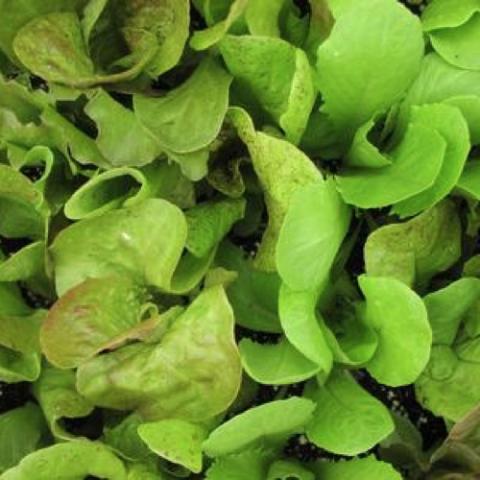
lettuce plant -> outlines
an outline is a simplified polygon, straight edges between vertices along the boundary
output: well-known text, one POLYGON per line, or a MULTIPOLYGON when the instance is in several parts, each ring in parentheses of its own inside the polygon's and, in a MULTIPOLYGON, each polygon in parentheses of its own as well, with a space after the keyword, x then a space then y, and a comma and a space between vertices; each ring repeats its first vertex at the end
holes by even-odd
POLYGON ((0 1, 0 480, 171 480, 178 478, 217 480, 471 480, 480 478, 480 163, 480 1, 474 0, 58 0, 0 1))

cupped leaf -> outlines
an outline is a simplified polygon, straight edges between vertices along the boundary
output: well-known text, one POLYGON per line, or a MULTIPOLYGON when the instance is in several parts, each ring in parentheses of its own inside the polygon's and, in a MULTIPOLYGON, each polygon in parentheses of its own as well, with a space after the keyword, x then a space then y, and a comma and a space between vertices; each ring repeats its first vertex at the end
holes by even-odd
POLYGON ((141 123, 150 130, 161 146, 168 150, 179 153, 186 153, 193 152, 209 145, 216 137, 220 131, 227 110, 231 77, 215 60, 208 58, 199 66, 188 80, 162 98, 154 98, 138 95, 134 95, 134 111, 141 123))
POLYGON ((61 443, 36 451, 27 456, 16 466, 6 471, 0 476, 0 480, 25 480, 34 478, 38 480, 51 480, 55 478, 59 479, 80 480, 86 476, 91 475, 108 480, 126 480, 126 471, 122 462, 106 447, 101 443, 84 440, 78 440, 70 442, 61 443))
MULTIPOLYGON (((402 217, 414 215, 434 205, 449 194, 458 181, 461 175, 470 150, 469 131, 468 126, 460 110, 453 106, 438 104, 431 104, 412 111, 413 120, 416 125, 423 125, 434 129, 446 140, 446 148, 441 168, 432 186, 420 193, 396 204, 392 211, 402 217)), ((419 169, 415 169, 416 175, 419 169)))
POLYGON ((40 446, 42 438, 46 430, 46 426, 40 409, 34 403, 28 403, 24 406, 12 409, 0 415, 0 440, 2 444, 2 448, 0 452, 0 474, 4 471, 14 466, 21 461, 24 457, 33 452, 40 446))
POLYGON ((280 334, 281 330, 277 309, 280 284, 280 279, 276 273, 259 271, 253 267, 251 259, 244 251, 230 243, 224 242, 220 247, 217 254, 216 261, 219 265, 237 273, 237 278, 227 288, 227 294, 234 311, 236 323, 250 329, 280 334))
POLYGON ((237 108, 231 108, 229 115, 238 132, 241 139, 247 146, 252 159, 253 166, 263 189, 269 218, 268 226, 263 235, 255 260, 255 266, 262 270, 275 271, 275 251, 279 233, 293 194, 300 186, 322 180, 320 172, 307 156, 293 145, 283 140, 255 131, 251 119, 243 109, 237 108))
POLYGON ((171 286, 172 277, 181 256, 187 236, 187 224, 183 213, 173 204, 161 199, 150 199, 138 205, 109 212, 93 218, 80 221, 62 230, 56 238, 50 249, 55 269, 55 278, 57 291, 60 296, 71 288, 81 283, 88 278, 99 278, 114 275, 127 276, 141 284, 153 285, 168 290, 171 286))
POLYGON ((284 131, 288 140, 294 143, 298 143, 303 135, 316 96, 313 85, 311 70, 305 53, 301 50, 278 38, 258 36, 235 36, 229 35, 221 42, 220 49, 228 69, 234 77, 239 86, 244 89, 255 98, 265 112, 271 116, 280 126, 284 131), (265 58, 269 58, 270 62, 265 62, 265 58))
POLYGON ((96 142, 100 151, 112 166, 141 166, 151 162, 161 154, 161 148, 155 136, 141 124, 134 112, 123 106, 103 90, 98 90, 85 106, 85 113, 96 123, 98 131, 96 142))
POLYGON ((233 338, 233 313, 222 287, 216 286, 203 291, 174 323, 157 344, 134 344, 94 358, 80 367, 77 372, 77 387, 79 392, 96 405, 123 410, 136 410, 148 420, 175 418, 193 421, 199 421, 210 418, 224 411, 234 400, 240 387, 241 369, 239 354, 233 338))
POLYGON ((326 462, 320 461, 315 463, 313 469, 322 480, 349 480, 354 477, 357 480, 369 480, 374 478, 380 480, 402 480, 402 475, 389 464, 378 460, 372 455, 365 458, 352 460, 345 462, 326 462))
POLYGON ((447 146, 445 139, 435 130, 425 126, 418 121, 412 120, 402 140, 388 155, 392 164, 381 168, 349 168, 337 176, 337 184, 340 192, 346 202, 362 208, 374 208, 392 205, 414 196, 432 187, 440 171, 447 146))
POLYGON ((142 201, 151 196, 155 193, 148 181, 141 171, 131 168, 124 167, 108 170, 92 178, 83 185, 69 198, 64 207, 65 215, 69 218, 75 220, 96 216, 119 207, 133 205, 142 201))
POLYGON ((191 253, 197 257, 203 257, 209 253, 223 238, 231 228, 233 224, 242 218, 245 212, 245 200, 241 199, 227 199, 214 202, 208 202, 199 204, 189 210, 185 213, 188 226, 188 234, 186 242, 186 247, 191 253))
POLYGON ((249 32, 253 35, 260 36, 281 37, 280 22, 281 21, 280 16, 285 7, 286 0, 274 0, 267 2, 260 0, 249 0, 245 13, 245 19, 249 32))
POLYGON ((444 201, 407 222, 383 226, 370 234, 364 248, 365 264, 367 274, 376 276, 393 277, 409 285, 415 284, 420 285, 426 285, 432 276, 451 267, 460 258, 461 248, 461 229, 460 220, 454 204, 449 201, 444 201))
POLYGON ((202 469, 202 443, 207 436, 207 432, 205 428, 182 420, 173 419, 141 424, 138 428, 138 432, 140 437, 154 453, 169 461, 183 466, 194 473, 199 473, 202 469))
POLYGON ((320 365, 312 362, 297 350, 292 345, 286 338, 282 338, 277 344, 259 344, 254 342, 249 339, 244 339, 240 342, 239 347, 243 367, 247 374, 258 383, 269 385, 285 385, 303 381, 316 375, 321 369, 320 365))
POLYGON ((316 306, 318 295, 316 291, 295 291, 283 284, 280 290, 279 305, 279 312, 282 327, 288 340, 299 352, 316 365, 320 366, 324 373, 328 374, 331 369, 333 361, 333 356, 323 332, 316 314, 316 306))
POLYGON ((332 264, 349 227, 350 219, 350 211, 338 193, 332 178, 328 180, 314 183, 299 188, 292 196, 289 207, 280 232, 276 249, 276 262, 279 273, 283 281, 293 290, 310 290, 317 289, 328 277, 332 264))
POLYGON ((348 372, 341 370, 334 370, 325 385, 312 387, 307 392, 307 396, 313 400, 317 406, 313 416, 306 428, 308 439, 318 446, 334 453, 351 456, 357 455, 370 449, 390 434, 394 428, 394 424, 386 407, 359 386, 348 372))
POLYGON ((408 385, 417 379, 427 364, 430 355, 432 340, 432 331, 428 320, 427 311, 420 297, 401 281, 387 277, 372 277, 364 275, 359 278, 359 285, 366 298, 366 305, 363 317, 364 321, 375 330, 379 338, 377 348, 371 360, 367 363, 366 368, 379 382, 392 386, 408 385), (415 335, 410 334, 415 331, 415 335))
POLYGON ((274 444, 278 441, 285 439, 291 434, 302 432, 305 425, 309 420, 315 407, 314 403, 308 399, 297 397, 292 397, 285 400, 276 400, 250 409, 245 412, 234 417, 214 430, 203 444, 203 448, 206 454, 212 457, 219 457, 240 451, 248 447, 254 446, 263 442, 274 444))
POLYGON ((391 0, 375 0, 367 4, 351 2, 345 12, 337 18, 329 37, 319 48, 317 54, 317 84, 325 102, 322 110, 330 116, 341 138, 350 140, 357 128, 377 113, 385 111, 399 99, 418 73, 424 48, 420 22, 400 4, 391 0), (374 9, 375 15, 370 14, 374 9))
POLYGON ((128 277, 118 276, 98 279, 88 279, 64 294, 51 308, 42 326, 41 337, 42 351, 53 365, 63 368, 75 368, 109 346, 117 337, 136 326, 142 319, 142 308, 147 299, 146 291, 132 282, 128 277))
POLYGON ((234 0, 230 5, 227 16, 222 20, 206 29, 194 32, 190 41, 190 46, 195 50, 204 50, 219 42, 226 34, 230 28, 243 14, 250 0, 234 0))
POLYGON ((456 2, 449 0, 436 0, 431 2, 422 14, 423 29, 428 33, 433 47, 445 60, 454 65, 465 69, 480 70, 480 63, 478 59, 479 51, 477 47, 479 40, 478 30, 480 23, 480 4, 474 0, 469 0, 462 2, 456 2))
POLYGON ((67 370, 61 370, 48 366, 43 369, 41 375, 34 385, 34 394, 41 407, 44 415, 47 421, 51 432, 56 439, 69 440, 75 437, 65 429, 63 423, 63 419, 72 419, 84 417, 90 414, 93 410, 93 405, 77 393, 75 386, 75 375, 73 371, 67 370))

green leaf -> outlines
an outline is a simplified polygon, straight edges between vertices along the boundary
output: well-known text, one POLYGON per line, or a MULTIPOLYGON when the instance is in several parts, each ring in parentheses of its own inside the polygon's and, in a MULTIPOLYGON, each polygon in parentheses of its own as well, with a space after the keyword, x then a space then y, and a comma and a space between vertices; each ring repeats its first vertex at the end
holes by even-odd
POLYGON ((195 50, 204 50, 219 42, 226 34, 234 23, 242 16, 250 0, 234 0, 230 5, 228 13, 225 18, 214 25, 206 29, 194 32, 190 41, 190 46, 195 50))
POLYGON ((246 89, 248 93, 256 99, 264 111, 274 119, 284 131, 287 139, 293 143, 298 143, 303 135, 316 96, 313 84, 311 70, 307 57, 303 51, 278 38, 255 36, 239 36, 227 35, 220 44, 220 50, 228 69, 242 89, 246 89), (269 58, 270 62, 265 62, 265 58, 269 58))
POLYGON ((280 460, 276 460, 270 467, 268 474, 267 480, 315 480, 315 477, 313 473, 305 468, 302 467, 299 463, 290 461, 280 460))
POLYGON ((0 480, 26 480, 34 478, 38 480, 51 480, 55 479, 81 480, 86 476, 91 475, 110 480, 126 480, 126 473, 124 465, 110 450, 100 443, 83 440, 77 440, 69 442, 57 444, 34 452, 27 456, 16 466, 5 472, 0 476, 0 480))
POLYGON ((141 166, 151 162, 160 155, 161 151, 160 145, 154 135, 141 124, 134 112, 123 106, 103 90, 99 90, 89 101, 85 108, 85 112, 96 124, 99 133, 96 140, 99 150, 112 166, 141 166))
POLYGON ((383 404, 361 388, 351 376, 350 374, 342 370, 334 370, 325 385, 311 388, 306 395, 318 404, 313 416, 307 426, 306 431, 309 440, 318 446, 336 454, 355 456, 370 449, 390 434, 395 428, 389 412, 383 404))
POLYGON ((231 82, 231 77, 214 60, 207 58, 184 83, 161 98, 154 98, 138 95, 134 95, 134 111, 141 123, 150 130, 162 147, 173 152, 184 153, 193 152, 209 145, 216 137, 220 131, 228 106, 229 87, 231 82))
POLYGON ((442 165, 433 185, 429 188, 414 196, 395 205, 392 211, 402 217, 411 216, 433 206, 449 194, 459 180, 470 150, 469 132, 467 124, 460 110, 451 106, 439 104, 432 104, 412 112, 416 124, 432 128, 442 135, 446 142, 446 149, 442 165))
POLYGON ((350 212, 338 193, 332 180, 328 180, 314 183, 304 186, 300 186, 292 196, 280 233, 276 249, 276 260, 278 271, 283 281, 293 290, 315 290, 328 278, 329 272, 339 248, 347 232, 350 221, 350 212))
POLYGON ((216 458, 213 464, 207 471, 206 480, 224 480, 227 478, 230 480, 265 480, 268 469, 268 465, 272 458, 272 453, 259 449, 248 449, 238 453, 232 454, 216 458))
POLYGON ((237 277, 233 283, 227 287, 227 293, 235 314, 236 323, 249 329, 275 333, 281 333, 281 328, 277 311, 280 280, 276 273, 259 271, 254 268, 250 259, 244 251, 230 243, 224 242, 219 248, 216 259, 218 264, 237 273, 237 277))
POLYGON ((318 181, 322 179, 321 173, 306 155, 293 145, 283 140, 255 131, 250 118, 244 110, 239 108, 230 108, 229 116, 237 130, 242 141, 246 144, 252 159, 254 169, 264 192, 269 219, 267 228, 263 235, 255 260, 255 266, 261 270, 270 271, 275 271, 275 251, 279 232, 294 192, 301 186, 318 181))
POLYGON ((197 257, 204 257, 219 243, 232 227, 232 225, 244 216, 245 208, 245 200, 241 199, 226 199, 221 201, 201 203, 186 212, 186 218, 188 226, 188 234, 186 242, 186 247, 191 253, 197 257))
POLYGON ((171 419, 141 424, 138 428, 138 432, 141 438, 154 453, 169 461, 183 466, 195 473, 199 473, 202 469, 202 442, 206 438, 207 433, 204 427, 181 420, 175 419, 171 419))
POLYGON ((316 365, 320 366, 324 373, 328 374, 331 369, 333 361, 333 356, 320 325, 315 310, 318 297, 316 291, 295 291, 283 284, 280 290, 279 305, 279 311, 282 327, 288 340, 299 352, 316 365))
POLYGON ((366 299, 366 306, 363 318, 366 323, 376 331, 379 339, 377 349, 371 360, 365 365, 368 370, 380 383, 392 386, 406 385, 415 381, 424 369, 429 359, 432 341, 432 331, 428 320, 427 311, 420 297, 412 290, 402 282, 393 278, 362 275, 359 279, 359 285, 366 299), (415 335, 410 334, 415 331, 415 335))
POLYGON ((474 278, 463 278, 451 283, 446 287, 428 294, 424 298, 424 302, 428 312, 429 321, 432 328, 433 338, 434 344, 452 345, 456 337, 459 328, 462 322, 466 320, 465 316, 480 297, 480 279, 474 278))
POLYGON ((461 248, 461 230, 460 221, 454 204, 449 201, 445 201, 406 222, 383 226, 370 234, 364 248, 366 272, 374 276, 393 277, 409 285, 426 285, 432 276, 451 267, 460 258, 461 248))
MULTIPOLYGON (((392 205, 414 196, 432 187, 441 169, 447 146, 445 139, 435 129, 426 126, 413 116, 404 136, 399 144, 389 152, 387 158, 391 158, 391 164, 381 168, 353 168, 343 171, 337 178, 337 184, 340 192, 346 202, 362 208, 374 208, 392 205), (411 176, 414 170, 416 175, 411 176)), ((416 107, 416 114, 424 107, 416 107)))
POLYGON ((240 387, 241 369, 239 354, 233 338, 233 313, 222 288, 215 286, 203 291, 173 324, 156 344, 134 344, 123 347, 113 352, 98 356, 84 364, 77 370, 77 387, 79 392, 96 405, 116 409, 138 411, 145 419, 152 420, 175 418, 191 421, 199 421, 210 418, 224 411, 234 400, 240 387))
POLYGON ((179 261, 187 236, 187 223, 180 209, 167 201, 159 199, 150 199, 136 206, 115 210, 93 218, 80 221, 62 230, 56 238, 50 249, 54 263, 56 287, 59 296, 88 278, 97 278, 115 275, 126 275, 141 284, 153 285, 169 290, 174 271, 179 261))
POLYGON ((2 17, 3 21, 0 33, 0 47, 11 60, 16 60, 13 50, 12 43, 19 29, 35 18, 49 13, 60 12, 79 11, 87 2, 87 0, 52 0, 21 2, 17 2, 13 5, 7 0, 0 0, 0 10, 3 12, 2 17))
POLYGON ((35 238, 43 238, 45 230, 45 220, 47 212, 45 209, 43 197, 40 192, 36 189, 29 179, 9 166, 4 165, 0 165, 0 235, 12 238, 26 237, 35 238))
POLYGON ((150 197, 155 193, 151 185, 141 171, 132 168, 125 167, 108 170, 94 176, 73 193, 64 206, 65 215, 69 218, 75 220, 92 217, 123 206, 129 206, 140 202, 150 197))
POLYGON ((20 462, 23 458, 37 449, 46 430, 44 420, 40 409, 34 403, 28 403, 24 406, 10 410, 0 415, 0 440, 2 444, 2 448, 0 452, 0 474, 4 471, 20 462))
POLYGON ((65 429, 62 421, 65 419, 72 419, 84 417, 90 414, 93 410, 93 405, 80 395, 76 390, 74 372, 69 370, 61 370, 48 366, 43 369, 41 375, 34 385, 34 394, 41 407, 50 429, 55 439, 70 440, 75 437, 65 429))
POLYGON ((317 374, 321 369, 320 365, 312 362, 293 347, 286 338, 282 338, 277 344, 259 344, 254 342, 249 339, 242 339, 239 345, 243 368, 250 377, 259 383, 269 385, 286 385, 303 381, 317 374))
POLYGON ((51 364, 61 368, 73 368, 77 367, 114 343, 118 337, 137 326, 142 320, 142 308, 148 297, 144 289, 140 288, 127 277, 116 276, 97 279, 88 279, 64 294, 51 308, 42 326, 40 338, 43 352, 51 364))
MULTIPOLYGON (((429 103, 452 102, 454 98, 467 96, 476 98, 480 96, 480 72, 472 71, 458 68, 445 61, 438 55, 434 53, 430 53, 424 57, 419 74, 413 83, 402 103, 397 122, 396 135, 402 134, 406 127, 410 113, 411 105, 421 105, 429 103)), ((472 107, 472 102, 464 103, 462 104, 456 104, 462 111, 467 120, 472 116, 467 113, 472 107)), ((470 121, 469 125, 471 132, 476 131, 478 127, 470 121)), ((472 135, 472 142, 474 138, 478 139, 477 135, 472 135)), ((471 143, 477 143, 477 140, 471 143)))
POLYGON ((356 480, 369 480, 375 478, 375 480, 402 480, 402 476, 392 466, 387 463, 378 460, 372 455, 365 458, 352 460, 345 462, 316 462, 314 470, 322 480, 349 480, 353 478, 356 480))
POLYGON ((284 7, 285 9, 286 0, 272 0, 268 2, 261 0, 249 0, 245 13, 245 21, 251 34, 255 36, 281 37, 280 24, 280 16, 284 7))
POLYGON ((422 404, 436 415, 452 421, 458 421, 480 403, 480 389, 477 383, 470 381, 480 375, 480 364, 479 360, 480 342, 478 338, 472 339, 467 338, 452 347, 444 345, 434 345, 429 363, 425 371, 415 384, 416 396, 422 404))
POLYGON ((25 66, 35 74, 51 82, 61 83, 71 86, 85 86, 95 83, 94 66, 88 55, 82 36, 80 21, 76 13, 72 12, 55 12, 35 18, 19 30, 13 42, 13 47, 16 55, 25 66))
POLYGON ((429 4, 422 14, 423 29, 428 33, 433 47, 445 60, 454 65, 465 69, 480 70, 480 63, 478 59, 479 51, 477 47, 479 39, 478 30, 480 23, 480 5, 474 0, 469 0, 462 2, 454 2, 450 0, 435 0, 429 4))
POLYGON ((321 110, 331 117, 341 138, 348 140, 353 136, 355 130, 377 113, 385 111, 399 99, 418 73, 424 48, 420 22, 400 4, 391 0, 375 0, 367 4, 351 2, 345 12, 338 17, 330 35, 324 43, 319 47, 317 55, 317 84, 325 103, 321 110), (370 14, 375 10, 375 15, 370 14))
POLYGON ((310 418, 315 407, 312 401, 297 397, 290 397, 289 399, 272 401, 250 409, 234 417, 215 429, 203 444, 204 453, 212 457, 219 457, 238 452, 246 448, 251 447, 263 442, 274 443, 286 438, 293 433, 300 433, 310 418))
POLYGON ((461 192, 467 195, 467 196, 476 200, 480 200, 480 189, 479 185, 480 175, 480 160, 472 160, 467 162, 460 178, 457 185, 461 192))

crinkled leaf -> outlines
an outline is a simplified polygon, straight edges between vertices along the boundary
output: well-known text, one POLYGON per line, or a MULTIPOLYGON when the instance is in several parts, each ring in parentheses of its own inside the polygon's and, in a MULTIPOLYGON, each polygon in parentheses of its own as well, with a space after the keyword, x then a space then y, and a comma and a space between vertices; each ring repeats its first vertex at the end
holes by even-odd
POLYGON ((216 61, 206 58, 187 81, 161 98, 154 98, 134 95, 134 110, 140 122, 150 130, 161 146, 174 152, 185 153, 196 151, 210 144, 219 133, 228 105, 229 89, 231 78, 216 61))
POLYGON ((302 432, 305 425, 309 420, 315 407, 314 403, 308 399, 297 397, 290 397, 289 399, 272 401, 250 409, 232 418, 215 429, 203 444, 204 453, 212 457, 219 457, 240 451, 263 442, 273 443, 286 438, 291 434, 302 432))
POLYGON ((364 321, 375 330, 378 336, 378 346, 373 356, 366 365, 369 372, 381 383, 392 386, 408 385, 417 379, 427 364, 430 355, 432 340, 432 331, 428 320, 427 311, 420 297, 412 290, 402 282, 396 279, 387 277, 374 277, 363 275, 359 279, 359 285, 366 299, 366 305, 363 317, 364 321), (410 334, 415 331, 415 335, 410 334))
POLYGON ((304 186, 300 186, 292 196, 289 207, 280 232, 276 249, 276 262, 279 273, 282 279, 291 289, 298 290, 316 289, 328 278, 329 272, 339 248, 347 232, 350 221, 350 212, 335 188, 334 181, 328 180, 314 183, 304 186))
POLYGON ((317 404, 315 412, 306 429, 308 439, 318 446, 334 453, 351 456, 367 451, 389 435, 394 429, 393 421, 386 407, 359 386, 349 373, 336 369, 329 378, 325 385, 311 388, 306 394, 317 404))
POLYGON ((383 226, 370 234, 364 248, 366 272, 370 275, 396 278, 404 282, 408 285, 416 284, 423 285, 427 283, 432 276, 451 267, 460 256, 461 229, 459 216, 453 203, 445 201, 430 209, 407 222, 383 226))
POLYGON ((256 343, 248 339, 242 339, 239 346, 243 367, 247 374, 258 383, 270 385, 285 385, 303 381, 317 374, 321 368, 318 364, 312 362, 297 350, 292 345, 286 338, 282 338, 277 344, 262 344, 256 343))
POLYGON ((298 143, 306 127, 307 121, 315 99, 315 95, 310 67, 307 57, 303 51, 278 38, 259 36, 235 36, 229 35, 220 43, 220 49, 228 69, 239 85, 253 95, 260 105, 280 126, 284 131, 288 140, 294 143, 298 143), (270 58, 267 63, 264 58, 270 58))
POLYGON ((175 205, 160 199, 150 199, 136 206, 115 210, 93 218, 80 221, 62 230, 53 243, 50 250, 53 258, 57 291, 60 295, 89 277, 96 278, 114 275, 125 275, 140 283, 152 285, 169 290, 171 284, 172 276, 181 256, 187 236, 187 224, 183 214, 175 205), (82 245, 80 251, 77 245, 82 245))
POLYGON ((142 307, 147 299, 146 292, 131 281, 128 277, 119 276, 96 279, 90 278, 65 293, 51 308, 42 326, 41 335, 42 350, 51 364, 63 368, 75 368, 108 347, 109 344, 122 334, 138 325, 142 318, 142 307))
POLYGON ((375 114, 386 110, 399 99, 418 73, 424 48, 420 21, 400 4, 391 0, 375 0, 367 4, 351 2, 348 9, 338 17, 330 35, 324 43, 319 47, 317 55, 317 84, 325 102, 321 110, 329 115, 334 122, 340 136, 347 139, 352 136, 356 129, 375 114), (370 14, 375 10, 375 15, 370 14))
POLYGON ((134 344, 94 358, 80 367, 77 372, 77 387, 80 393, 97 405, 110 408, 126 410, 136 410, 149 420, 156 420, 175 417, 183 420, 198 421, 210 418, 224 411, 234 400, 240 387, 241 369, 239 354, 233 338, 233 313, 222 288, 217 286, 203 291, 174 323, 157 344, 134 344))
POLYGON ((0 480, 29 480, 33 478, 37 480, 51 480, 55 478, 69 480, 82 480, 86 476, 91 475, 108 480, 126 480, 126 471, 124 465, 107 447, 100 443, 83 440, 70 441, 72 442, 61 443, 36 451, 27 456, 16 466, 5 472, 0 476, 0 480))
POLYGON ((49 81, 74 86, 83 86, 95 83, 94 66, 88 55, 83 39, 79 17, 75 12, 55 12, 35 18, 19 30, 13 42, 13 47, 16 55, 25 66, 35 74, 49 81))
POLYGON ((202 469, 202 442, 206 438, 207 432, 205 428, 179 419, 160 420, 160 421, 141 424, 138 428, 138 432, 141 438, 155 454, 169 461, 183 466, 195 473, 199 473, 202 469))
POLYGON ((66 430, 63 424, 63 419, 72 419, 84 417, 90 414, 93 410, 93 405, 84 398, 76 391, 75 382, 75 375, 73 371, 67 370, 60 370, 49 366, 44 368, 41 375, 34 385, 34 394, 41 407, 50 429, 55 438, 65 440, 74 438, 74 436, 66 430))

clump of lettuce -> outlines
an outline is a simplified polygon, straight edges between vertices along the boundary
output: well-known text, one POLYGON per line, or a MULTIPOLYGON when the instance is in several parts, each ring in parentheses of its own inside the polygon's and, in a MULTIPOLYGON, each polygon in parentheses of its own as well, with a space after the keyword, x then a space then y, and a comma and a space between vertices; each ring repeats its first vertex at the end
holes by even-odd
POLYGON ((208 480, 419 480, 476 479, 480 470, 480 158, 480 3, 474 0, 415 2, 417 16, 398 0, 191 0, 0 0, 0 387, 13 390, 28 384, 28 402, 0 409, 0 480, 81 480, 88 477, 121 480, 204 478, 208 480), (385 392, 405 388, 415 392, 414 408, 435 415, 446 430, 427 445, 409 409, 399 413, 361 379, 367 376, 385 392), (299 449, 316 447, 316 458, 291 454, 293 441, 299 449))

